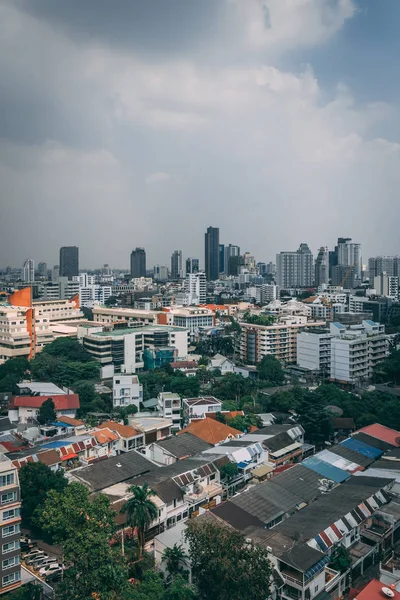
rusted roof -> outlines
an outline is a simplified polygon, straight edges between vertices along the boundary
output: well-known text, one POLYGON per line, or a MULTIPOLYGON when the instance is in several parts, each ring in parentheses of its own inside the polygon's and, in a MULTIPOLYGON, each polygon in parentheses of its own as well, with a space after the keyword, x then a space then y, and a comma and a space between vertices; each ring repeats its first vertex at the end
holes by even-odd
POLYGON ((141 433, 131 426, 121 424, 115 421, 109 420, 99 425, 98 428, 102 429, 106 428, 116 432, 123 438, 130 438, 136 436, 141 435, 141 433))
POLYGON ((228 438, 243 434, 242 432, 220 422, 213 419, 206 418, 199 420, 193 421, 184 429, 180 431, 177 435, 187 432, 191 433, 197 437, 211 444, 215 445, 228 438))

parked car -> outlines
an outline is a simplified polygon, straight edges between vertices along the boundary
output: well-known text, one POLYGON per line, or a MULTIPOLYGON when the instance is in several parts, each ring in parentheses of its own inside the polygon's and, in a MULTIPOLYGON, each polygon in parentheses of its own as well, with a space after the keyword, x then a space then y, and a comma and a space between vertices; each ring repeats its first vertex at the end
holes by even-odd
POLYGON ((39 570, 39 569, 51 564, 55 564, 53 563, 57 562, 57 558, 53 556, 54 557, 50 557, 48 556, 42 560, 38 560, 38 561, 33 563, 33 565, 32 565, 35 570, 39 570))
POLYGON ((38 548, 34 548, 29 551, 29 552, 25 554, 24 559, 28 560, 29 559, 34 557, 38 555, 44 555, 45 553, 44 551, 38 548))
POLYGON ((39 575, 43 576, 48 575, 58 570, 61 570, 62 566, 62 565, 56 562, 54 562, 42 567, 39 571, 39 575))
POLYGON ((34 555, 25 556, 24 559, 27 565, 30 565, 41 559, 45 558, 48 556, 44 551, 40 551, 40 552, 33 554, 34 555))
POLYGON ((61 580, 62 573, 62 569, 58 569, 60 570, 54 571, 54 572, 44 576, 45 581, 48 583, 53 583, 61 580))

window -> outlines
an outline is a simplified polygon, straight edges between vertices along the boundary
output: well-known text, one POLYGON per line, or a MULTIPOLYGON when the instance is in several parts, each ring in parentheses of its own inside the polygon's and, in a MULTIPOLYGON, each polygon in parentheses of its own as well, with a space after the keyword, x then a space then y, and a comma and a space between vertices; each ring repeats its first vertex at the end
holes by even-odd
POLYGON ((2 505, 10 503, 16 500, 16 492, 9 492, 5 494, 2 494, 1 497, 1 503, 2 505))
POLYGON ((3 487, 11 485, 15 483, 14 473, 10 473, 10 474, 0 476, 0 487, 3 487))
POLYGON ((2 565, 2 569, 4 570, 20 564, 20 558, 19 556, 15 556, 8 559, 3 560, 2 565))
POLYGON ((17 572, 7 575, 2 578, 2 583, 3 587, 4 587, 13 583, 20 581, 21 575, 20 571, 17 571, 17 572))
POLYGON ((18 524, 14 525, 10 525, 2 529, 2 536, 3 538, 6 537, 16 534, 20 532, 20 525, 18 524))
POLYGON ((20 510, 18 509, 11 509, 3 512, 3 521, 7 521, 12 519, 14 518, 18 518, 20 515, 20 510))
POLYGON ((5 554, 15 550, 18 550, 20 547, 20 542, 19 540, 15 540, 15 541, 4 544, 3 545, 2 550, 3 554, 5 554))

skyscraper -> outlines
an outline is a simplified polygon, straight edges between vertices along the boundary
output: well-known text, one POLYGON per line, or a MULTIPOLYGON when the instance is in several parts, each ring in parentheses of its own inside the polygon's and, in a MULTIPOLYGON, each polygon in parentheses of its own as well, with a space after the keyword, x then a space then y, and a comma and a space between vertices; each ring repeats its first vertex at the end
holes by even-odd
POLYGON ((68 279, 72 279, 73 276, 79 276, 79 250, 77 246, 73 246, 71 247, 62 247, 60 250, 59 275, 62 277, 68 277, 68 279))
POLYGON ((218 279, 219 273, 219 228, 209 226, 205 235, 205 269, 206 277, 208 281, 214 281, 218 279))
POLYGON ((297 251, 282 252, 276 255, 276 277, 278 285, 284 289, 302 287, 311 287, 313 280, 313 255, 307 244, 302 243, 297 251))
POLYGON ((197 273, 199 270, 199 259, 195 258, 187 258, 186 263, 186 274, 190 274, 197 273))
POLYGON ((225 273, 225 248, 224 244, 219 244, 219 273, 225 273))
POLYGON ((178 279, 183 277, 182 264, 182 251, 180 250, 175 250, 172 255, 171 258, 171 279, 174 280, 178 279))
POLYGON ((21 274, 21 278, 23 282, 28 283, 33 283, 35 279, 35 272, 34 261, 31 259, 26 259, 23 264, 21 274))
POLYGON ((328 249, 325 245, 325 247, 320 247, 315 263, 315 285, 318 286, 329 283, 329 256, 328 249))
POLYGON ((229 259, 233 257, 239 257, 240 255, 240 247, 235 245, 230 244, 227 246, 225 246, 224 259, 225 264, 224 267, 224 272, 228 274, 229 270, 229 259))
POLYGON ((38 265, 38 274, 42 277, 46 277, 47 275, 47 263, 43 262, 39 262, 38 265))
POLYGON ((140 247, 136 247, 136 249, 131 252, 130 261, 130 269, 132 278, 138 278, 146 276, 146 254, 145 249, 140 247))

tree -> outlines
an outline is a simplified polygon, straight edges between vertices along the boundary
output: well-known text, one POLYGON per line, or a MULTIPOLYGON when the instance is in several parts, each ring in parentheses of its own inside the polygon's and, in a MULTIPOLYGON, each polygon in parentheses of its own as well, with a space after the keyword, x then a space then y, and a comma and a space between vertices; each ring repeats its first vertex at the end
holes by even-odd
POLYGON ((244 313, 243 317, 243 321, 250 324, 254 324, 264 326, 268 326, 274 323, 275 321, 275 316, 266 314, 261 315, 251 315, 249 311, 248 311, 244 313))
POLYGON ((4 364, 0 365, 0 392, 9 392, 13 393, 16 385, 22 381, 26 373, 29 369, 29 363, 27 359, 23 357, 8 359, 4 364))
POLYGON ((307 392, 304 395, 297 409, 299 422, 303 427, 305 431, 305 439, 312 444, 315 444, 318 448, 331 437, 332 431, 331 417, 325 410, 324 405, 316 398, 314 394, 307 392))
POLYGON ((239 471, 237 464, 229 462, 221 467, 220 472, 221 479, 229 483, 238 475, 239 471))
POLYGON ((94 384, 89 382, 80 382, 75 388, 75 393, 79 395, 80 405, 78 412, 78 416, 80 417, 85 415, 93 409, 93 405, 94 401, 98 398, 98 396, 95 390, 94 384))
POLYGON ((40 425, 46 425, 53 422, 57 421, 57 414, 56 414, 54 401, 50 397, 44 401, 39 410, 39 413, 37 417, 37 420, 40 425))
POLYGON ((193 579, 198 588, 200 597, 204 600, 264 600, 270 596, 270 581, 272 570, 267 551, 262 547, 252 543, 248 543, 242 533, 208 522, 203 522, 199 519, 190 520, 186 533, 186 539, 188 540, 193 579))
POLYGON ((162 576, 154 571, 147 571, 143 577, 142 581, 134 586, 131 595, 128 597, 134 600, 164 600, 164 586, 162 576))
POLYGON ((142 555, 145 541, 145 531, 152 521, 156 519, 158 515, 158 510, 156 505, 151 499, 151 497, 156 495, 155 491, 150 488, 145 482, 142 486, 133 485, 128 488, 128 491, 133 495, 123 504, 121 511, 127 513, 127 521, 130 526, 137 529, 139 559, 142 555))
POLYGON ((188 558, 182 546, 182 545, 175 543, 171 549, 171 547, 167 547, 164 553, 162 560, 166 563, 166 567, 170 576, 173 577, 179 574, 183 574, 185 562, 188 558))
POLYGON ((34 517, 40 528, 50 534, 55 543, 62 545, 64 562, 68 566, 59 589, 57 597, 61 600, 79 600, 100 597, 110 600, 124 597, 120 592, 126 588, 128 576, 126 567, 116 552, 109 543, 111 536, 115 529, 115 512, 111 510, 109 498, 102 494, 89 499, 89 489, 78 483, 70 483, 63 491, 50 490, 44 503, 36 509, 34 517))
POLYGON ((345 573, 351 565, 351 556, 347 548, 342 545, 338 545, 334 553, 328 566, 341 573, 345 573))
POLYGON ((274 386, 278 386, 283 384, 285 380, 284 373, 281 364, 277 358, 271 355, 267 355, 263 357, 258 366, 258 370, 259 378, 267 385, 274 386))
POLYGON ((92 356, 87 351, 79 341, 73 338, 68 337, 57 338, 52 342, 44 347, 43 353, 56 357, 59 357, 65 360, 75 362, 75 361, 82 362, 89 362, 93 360, 92 356))
POLYGON ((195 587, 187 582, 181 575, 177 575, 172 581, 171 583, 167 588, 164 594, 163 600, 195 600, 197 597, 197 592, 195 587))
POLYGON ((19 475, 21 490, 22 505, 21 509, 23 521, 25 526, 31 527, 34 524, 32 518, 38 506, 41 506, 45 501, 50 490, 61 492, 64 490, 68 483, 64 476, 62 471, 53 472, 47 465, 40 462, 28 463, 21 468, 19 475))
POLYGON ((104 305, 108 307, 116 306, 118 303, 118 297, 116 296, 110 296, 105 300, 104 305))

